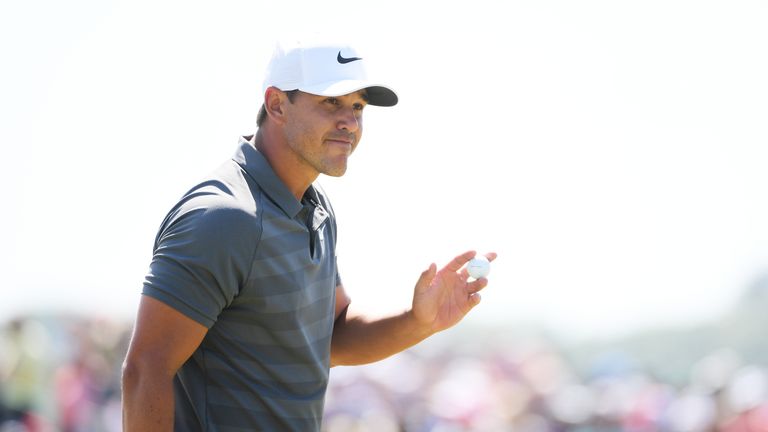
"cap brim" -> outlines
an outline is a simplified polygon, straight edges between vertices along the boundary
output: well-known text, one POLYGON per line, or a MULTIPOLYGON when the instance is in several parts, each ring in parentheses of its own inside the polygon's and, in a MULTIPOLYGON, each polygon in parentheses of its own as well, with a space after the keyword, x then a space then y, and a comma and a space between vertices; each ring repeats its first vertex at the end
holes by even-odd
POLYGON ((372 86, 365 88, 367 89, 368 103, 377 106, 390 107, 396 105, 398 102, 398 95, 392 90, 383 86, 372 86))
POLYGON ((309 93, 322 96, 340 96, 352 93, 365 88, 367 91, 368 105, 388 107, 398 104, 398 96, 393 90, 385 86, 369 83, 371 82, 356 80, 344 80, 334 82, 327 85, 322 84, 312 86, 300 87, 299 90, 309 93))

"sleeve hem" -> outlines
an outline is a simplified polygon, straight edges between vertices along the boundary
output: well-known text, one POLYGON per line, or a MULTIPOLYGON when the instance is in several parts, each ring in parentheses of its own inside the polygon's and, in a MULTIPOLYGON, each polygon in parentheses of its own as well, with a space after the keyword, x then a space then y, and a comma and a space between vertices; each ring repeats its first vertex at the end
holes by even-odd
POLYGON ((212 327, 215 321, 173 296, 156 288, 145 286, 142 295, 146 295, 162 302, 176 310, 191 319, 199 323, 209 329, 212 327))

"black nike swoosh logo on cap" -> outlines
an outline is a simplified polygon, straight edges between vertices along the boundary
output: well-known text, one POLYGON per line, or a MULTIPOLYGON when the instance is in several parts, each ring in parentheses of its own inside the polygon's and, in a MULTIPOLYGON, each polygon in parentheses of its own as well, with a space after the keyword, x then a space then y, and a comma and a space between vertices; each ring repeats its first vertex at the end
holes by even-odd
POLYGON ((340 64, 344 64, 359 60, 362 60, 362 58, 356 57, 352 57, 348 58, 342 57, 341 52, 340 50, 337 56, 337 60, 340 64))

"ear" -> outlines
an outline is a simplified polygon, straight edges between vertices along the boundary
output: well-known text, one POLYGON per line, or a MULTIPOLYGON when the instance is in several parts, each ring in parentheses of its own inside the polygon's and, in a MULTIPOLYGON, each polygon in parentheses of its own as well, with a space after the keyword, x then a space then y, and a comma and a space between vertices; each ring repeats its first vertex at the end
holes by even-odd
POLYGON ((275 87, 268 87, 265 93, 264 100, 264 104, 267 114, 271 121, 278 123, 284 123, 285 119, 284 103, 287 101, 287 97, 285 93, 275 87))

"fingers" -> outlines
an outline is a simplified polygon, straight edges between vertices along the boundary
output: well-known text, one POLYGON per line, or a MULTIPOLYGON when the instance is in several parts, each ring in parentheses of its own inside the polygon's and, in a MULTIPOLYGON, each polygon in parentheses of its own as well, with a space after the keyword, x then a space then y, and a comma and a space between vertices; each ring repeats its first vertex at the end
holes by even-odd
POLYGON ((455 272, 460 270, 466 263, 476 255, 476 252, 470 250, 456 257, 443 268, 450 271, 455 272))
POLYGON ((472 308, 476 306, 480 303, 481 299, 481 297, 480 293, 475 292, 469 296, 470 307, 472 308))
MULTIPOLYGON (((497 253, 493 252, 489 252, 485 254, 484 253, 485 258, 487 258, 489 262, 493 262, 497 257, 497 253)), ((465 278, 469 278, 469 275, 467 270, 466 267, 463 267, 460 272, 461 276, 465 278)), ((472 255, 469 259, 462 264, 462 266, 463 266, 476 255, 472 255)), ((468 253, 466 253, 459 256, 462 257, 468 253)), ((458 257, 454 259, 455 262, 458 258, 460 257, 458 257)))
MULTIPOLYGON (((460 270, 466 263, 477 255, 476 251, 471 250, 461 254, 457 256, 443 268, 447 270, 453 271, 455 272, 460 270)), ((493 252, 489 252, 483 255, 491 262, 497 258, 497 253, 493 252)))
POLYGON ((481 278, 468 283, 467 284, 467 291, 474 294, 478 292, 484 288, 488 285, 488 279, 484 278, 481 278))
MULTIPOLYGON (((466 265, 469 261, 478 254, 474 251, 470 250, 456 257, 443 268, 444 271, 458 272, 459 276, 466 282, 470 277, 466 265)), ((488 280, 485 278, 481 278, 468 283, 468 289, 471 294, 481 290, 488 284, 488 280)), ((494 261, 497 257, 497 253, 493 252, 484 253, 485 258, 490 262, 494 261)))

